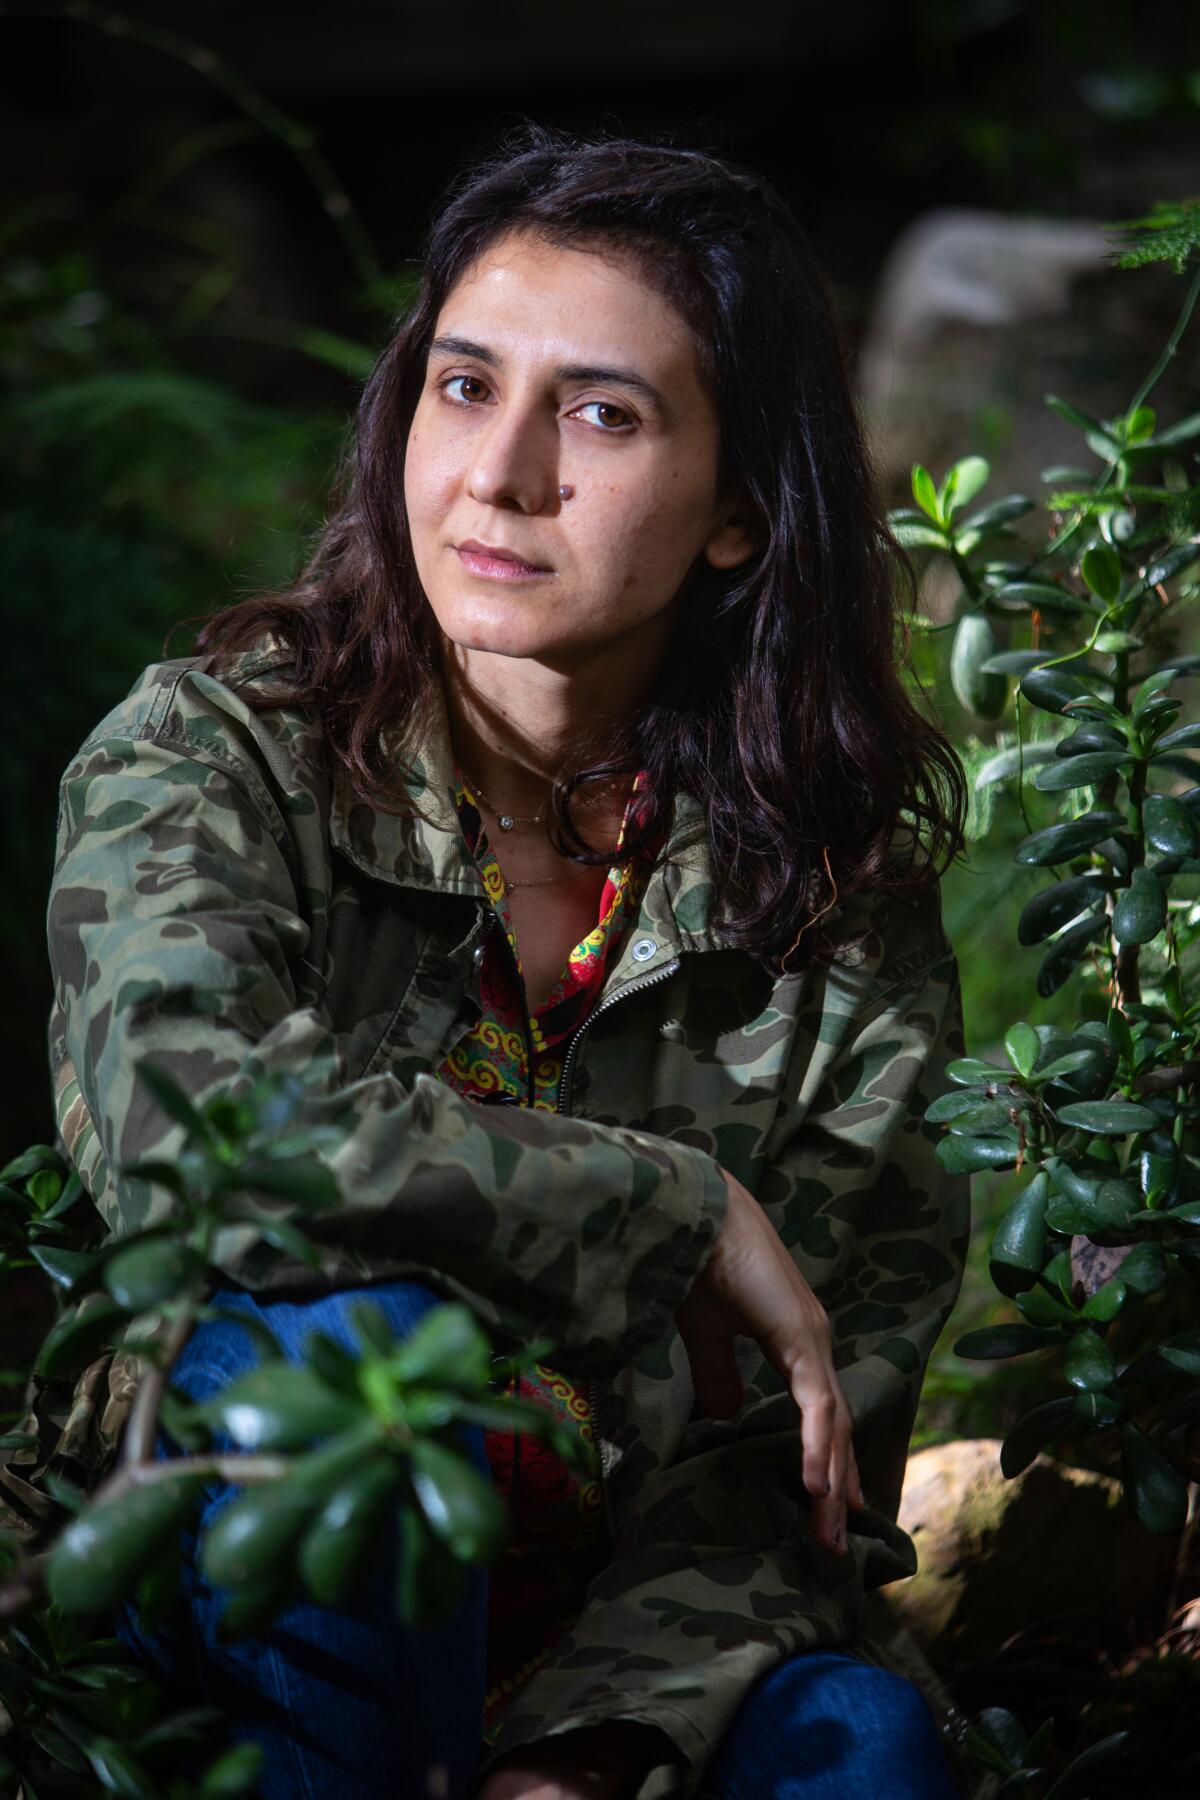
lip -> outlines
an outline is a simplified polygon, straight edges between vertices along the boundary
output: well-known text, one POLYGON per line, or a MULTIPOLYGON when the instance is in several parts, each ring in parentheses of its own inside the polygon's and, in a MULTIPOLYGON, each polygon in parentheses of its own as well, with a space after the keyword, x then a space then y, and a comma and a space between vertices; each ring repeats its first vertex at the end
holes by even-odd
POLYGON ((513 551, 502 547, 486 545, 477 540, 470 539, 457 546, 457 553, 468 572, 489 578, 511 581, 553 575, 553 569, 525 562, 513 551))

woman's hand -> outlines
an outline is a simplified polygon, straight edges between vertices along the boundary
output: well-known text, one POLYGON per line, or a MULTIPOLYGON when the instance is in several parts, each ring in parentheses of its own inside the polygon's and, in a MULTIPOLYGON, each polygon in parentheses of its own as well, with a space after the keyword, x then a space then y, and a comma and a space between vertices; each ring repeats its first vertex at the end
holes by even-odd
POLYGON ((615 1720, 603 1726, 564 1733, 519 1752, 483 1779, 475 1800, 618 1800, 655 1761, 664 1748, 663 1735, 655 1728, 633 1721, 615 1720))
POLYGON ((731 1339, 738 1334, 752 1336, 786 1383, 801 1412, 803 1482, 812 1497, 812 1533, 817 1542, 839 1554, 846 1553, 846 1508, 865 1505, 852 1444, 853 1419, 832 1365, 830 1324, 826 1314, 752 1194, 727 1171, 722 1171, 730 1191, 727 1215, 712 1256, 675 1318, 690 1359, 697 1404, 712 1417, 732 1417, 744 1397, 731 1339))

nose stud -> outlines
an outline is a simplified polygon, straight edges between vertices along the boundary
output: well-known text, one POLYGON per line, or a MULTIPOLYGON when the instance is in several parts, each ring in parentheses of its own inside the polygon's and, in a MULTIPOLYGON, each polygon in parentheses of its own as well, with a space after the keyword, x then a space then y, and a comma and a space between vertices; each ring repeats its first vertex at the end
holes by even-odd
POLYGON ((558 492, 560 497, 564 499, 568 499, 573 496, 575 489, 569 484, 564 484, 559 486, 558 492))

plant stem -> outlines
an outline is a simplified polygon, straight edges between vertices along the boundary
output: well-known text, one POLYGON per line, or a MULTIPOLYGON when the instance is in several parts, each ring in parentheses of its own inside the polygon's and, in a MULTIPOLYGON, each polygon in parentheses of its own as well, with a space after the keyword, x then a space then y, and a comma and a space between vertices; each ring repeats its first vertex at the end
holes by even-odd
POLYGON ((1200 266, 1194 275, 1180 315, 1158 360, 1131 401, 1127 411, 1132 414, 1141 406, 1166 371, 1176 354, 1200 295, 1200 266))
POLYGON ((123 1440, 120 1460, 123 1467, 152 1463, 160 1409, 171 1367, 183 1348, 192 1328, 199 1297, 198 1293, 184 1298, 162 1343, 160 1360, 152 1362, 147 1358, 140 1358, 142 1372, 123 1440))

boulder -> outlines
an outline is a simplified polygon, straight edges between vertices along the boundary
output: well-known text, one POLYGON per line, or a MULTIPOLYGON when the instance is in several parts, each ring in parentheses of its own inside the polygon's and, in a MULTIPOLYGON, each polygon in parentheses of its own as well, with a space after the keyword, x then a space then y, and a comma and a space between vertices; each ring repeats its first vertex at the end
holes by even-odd
POLYGON ((1039 1455, 1023 1474, 1009 1481, 999 1470, 1000 1440, 988 1438, 945 1443, 919 1450, 909 1460, 898 1519, 918 1549, 919 1571, 912 1579, 888 1587, 888 1599, 938 1670, 946 1670, 994 1653, 1012 1636, 1053 1616, 1108 1622, 1133 1618, 1159 1624, 1169 1597, 1179 1540, 1150 1534, 1133 1519, 1116 1480, 1039 1455))

